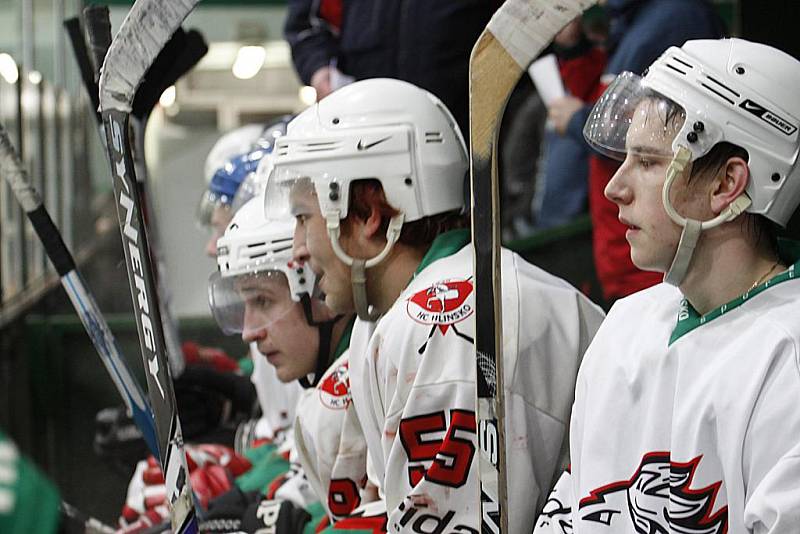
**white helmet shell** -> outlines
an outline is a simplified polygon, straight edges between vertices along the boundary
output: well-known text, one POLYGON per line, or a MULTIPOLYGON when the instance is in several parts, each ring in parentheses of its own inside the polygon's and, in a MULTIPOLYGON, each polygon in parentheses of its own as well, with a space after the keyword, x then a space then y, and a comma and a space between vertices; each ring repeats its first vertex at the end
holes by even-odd
MULTIPOLYGON (((310 178, 313 182, 323 215, 327 218, 337 215, 340 220, 347 216, 350 182, 371 177, 380 181, 389 204, 403 213, 405 223, 463 207, 463 184, 468 162, 465 143, 453 117, 441 101, 432 94, 409 83, 392 79, 371 79, 353 83, 338 90, 302 113, 289 124, 287 134, 276 142, 274 153, 274 171, 269 181, 267 197, 271 197, 275 189, 298 177, 310 178)), ((267 199, 267 211, 287 208, 285 196, 279 193, 274 205, 267 199)))
POLYGON ((692 161, 704 155, 717 143, 725 141, 744 148, 748 153, 751 178, 746 191, 753 204, 745 211, 764 216, 784 227, 800 200, 800 168, 798 161, 800 114, 800 99, 795 95, 800 85, 800 61, 775 48, 739 39, 687 41, 681 48, 671 47, 651 66, 642 81, 643 85, 668 97, 683 107, 687 117, 673 143, 674 154, 682 146, 692 151, 692 161))
POLYGON ((305 294, 312 295, 316 275, 312 271, 293 261, 292 256, 293 237, 295 224, 293 218, 276 219, 270 220, 265 218, 262 197, 256 197, 245 204, 234 216, 223 235, 217 242, 219 272, 222 278, 226 278, 269 271, 279 271, 284 273, 288 281, 292 299, 297 302, 305 294))

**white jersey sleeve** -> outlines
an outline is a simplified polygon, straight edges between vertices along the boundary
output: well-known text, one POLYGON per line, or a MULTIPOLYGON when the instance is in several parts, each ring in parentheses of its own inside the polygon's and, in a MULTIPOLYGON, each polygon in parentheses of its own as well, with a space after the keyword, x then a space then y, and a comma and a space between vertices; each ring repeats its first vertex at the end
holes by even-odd
POLYGON ((329 367, 316 387, 305 390, 298 406, 295 428, 295 441, 298 458, 309 482, 331 519, 336 520, 349 514, 361 504, 361 492, 366 481, 366 443, 352 404, 350 388, 348 352, 346 352, 329 367))
POLYGON ((744 441, 742 476, 745 490, 744 525, 754 533, 772 534, 797 532, 800 527, 800 369, 797 346, 787 343, 782 346, 783 357, 775 360, 752 412, 744 441))

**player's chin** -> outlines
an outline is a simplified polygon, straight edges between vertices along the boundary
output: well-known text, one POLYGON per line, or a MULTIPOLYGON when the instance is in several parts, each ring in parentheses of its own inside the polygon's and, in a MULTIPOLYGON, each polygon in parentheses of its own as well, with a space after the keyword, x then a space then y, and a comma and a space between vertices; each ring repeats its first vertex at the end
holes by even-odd
POLYGON ((278 365, 276 368, 276 375, 279 380, 283 383, 289 383, 300 378, 299 376, 294 376, 292 372, 284 366, 278 365))
POLYGON ((665 268, 661 265, 663 262, 657 260, 652 253, 644 247, 631 244, 631 252, 630 257, 635 267, 643 271, 658 272, 665 272, 665 268))

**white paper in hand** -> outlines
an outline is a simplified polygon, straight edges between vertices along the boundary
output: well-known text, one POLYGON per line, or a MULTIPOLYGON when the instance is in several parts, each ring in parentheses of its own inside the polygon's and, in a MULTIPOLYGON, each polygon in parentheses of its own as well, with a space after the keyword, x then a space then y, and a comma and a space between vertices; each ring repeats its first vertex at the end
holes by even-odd
POLYGON ((557 61, 554 54, 548 54, 531 63, 528 69, 529 74, 538 91, 539 95, 546 107, 550 106, 551 102, 566 95, 558 67, 557 61))

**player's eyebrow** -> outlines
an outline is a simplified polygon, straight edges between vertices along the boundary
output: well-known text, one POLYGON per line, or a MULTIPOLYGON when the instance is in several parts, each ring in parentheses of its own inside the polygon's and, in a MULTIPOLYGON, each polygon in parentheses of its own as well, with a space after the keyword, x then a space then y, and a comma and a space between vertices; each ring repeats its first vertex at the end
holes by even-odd
POLYGON ((669 157, 673 156, 671 152, 664 151, 663 149, 648 145, 636 145, 627 149, 628 151, 636 153, 644 153, 657 156, 669 157))

